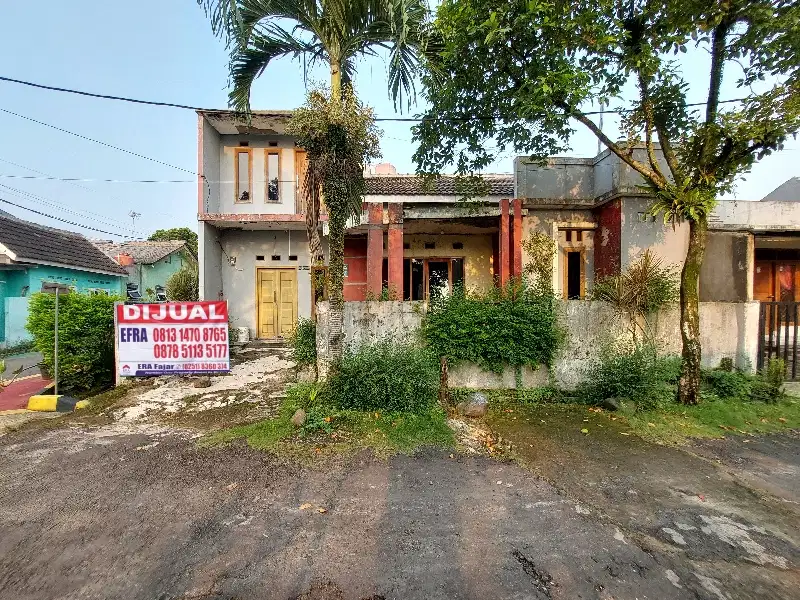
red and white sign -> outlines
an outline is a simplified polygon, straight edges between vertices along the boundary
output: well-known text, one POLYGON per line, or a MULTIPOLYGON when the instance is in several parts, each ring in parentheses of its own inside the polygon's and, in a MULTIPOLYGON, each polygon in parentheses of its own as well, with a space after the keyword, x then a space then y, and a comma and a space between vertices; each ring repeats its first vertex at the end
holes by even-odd
POLYGON ((154 304, 117 304, 115 314, 116 326, 118 371, 121 376, 129 376, 216 373, 230 371, 227 301, 202 301, 198 302, 173 302, 154 304))

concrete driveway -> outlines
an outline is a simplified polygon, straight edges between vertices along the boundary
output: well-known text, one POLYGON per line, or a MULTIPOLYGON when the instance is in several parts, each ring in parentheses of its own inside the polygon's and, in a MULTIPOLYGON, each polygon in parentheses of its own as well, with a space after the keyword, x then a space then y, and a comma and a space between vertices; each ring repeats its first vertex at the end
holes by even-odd
MULTIPOLYGON (((200 449, 189 433, 147 425, 117 423, 95 428, 73 427, 7 434, 0 441, 0 598, 247 599, 251 598, 386 599, 504 598, 525 599, 677 599, 798 598, 798 513, 787 503, 734 482, 726 467, 683 452, 638 445, 632 459, 608 465, 534 441, 553 458, 530 465, 541 477, 512 463, 430 450, 381 462, 368 454, 308 469, 240 445, 214 449, 200 449), (560 460, 561 479, 539 469, 560 460), (674 491, 675 479, 694 470, 681 492, 674 491), (697 478, 703 480, 702 500, 696 497, 697 478), (731 485, 742 491, 730 496, 731 485)), ((783 457, 797 466, 800 447, 797 437, 787 439, 795 453, 783 457)), ((603 456, 600 446, 587 451, 603 456)))

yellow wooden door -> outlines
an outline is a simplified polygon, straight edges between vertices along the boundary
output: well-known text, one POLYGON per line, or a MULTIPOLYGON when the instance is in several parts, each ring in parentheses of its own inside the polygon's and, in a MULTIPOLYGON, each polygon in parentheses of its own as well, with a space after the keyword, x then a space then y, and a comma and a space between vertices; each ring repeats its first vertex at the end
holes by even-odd
POLYGON ((274 338, 288 335, 295 326, 297 309, 297 282, 296 269, 259 269, 257 275, 258 311, 258 338, 274 338))

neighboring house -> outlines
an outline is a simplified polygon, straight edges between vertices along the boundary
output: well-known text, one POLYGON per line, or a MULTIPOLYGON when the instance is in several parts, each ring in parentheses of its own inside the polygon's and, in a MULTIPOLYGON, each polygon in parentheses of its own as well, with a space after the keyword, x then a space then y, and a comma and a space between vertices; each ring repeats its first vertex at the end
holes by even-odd
POLYGON ((64 285, 79 293, 120 295, 124 293, 126 271, 94 246, 89 240, 80 234, 42 226, 7 215, 0 215, 0 296, 4 309, 0 318, 0 343, 11 345, 31 338, 24 328, 27 320, 29 295, 42 290, 43 284, 56 283, 64 285))
POLYGON ((800 177, 792 177, 779 186, 763 198, 762 201, 792 201, 796 202, 800 201, 800 177))
POLYGON ((137 285, 141 294, 145 297, 148 290, 155 291, 157 287, 165 287, 169 277, 185 265, 196 262, 187 248, 186 242, 182 240, 166 241, 140 241, 116 242, 101 240, 93 240, 96 246, 121 266, 125 268, 128 274, 128 283, 137 285))

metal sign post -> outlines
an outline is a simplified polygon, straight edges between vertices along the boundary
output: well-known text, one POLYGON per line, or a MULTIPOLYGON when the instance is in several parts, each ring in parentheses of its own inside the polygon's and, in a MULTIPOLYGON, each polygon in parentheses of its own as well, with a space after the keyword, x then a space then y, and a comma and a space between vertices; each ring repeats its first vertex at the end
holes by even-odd
POLYGON ((55 294, 55 306, 54 329, 54 393, 58 396, 58 348, 59 326, 58 322, 59 316, 59 295, 65 293, 71 292, 68 286, 55 283, 42 283, 42 292, 55 294))

